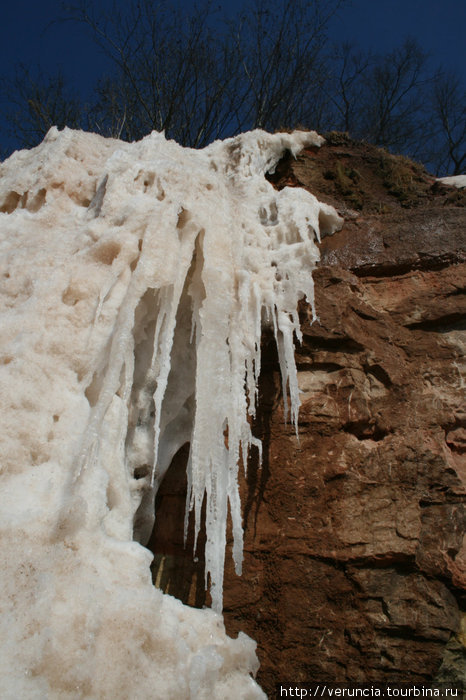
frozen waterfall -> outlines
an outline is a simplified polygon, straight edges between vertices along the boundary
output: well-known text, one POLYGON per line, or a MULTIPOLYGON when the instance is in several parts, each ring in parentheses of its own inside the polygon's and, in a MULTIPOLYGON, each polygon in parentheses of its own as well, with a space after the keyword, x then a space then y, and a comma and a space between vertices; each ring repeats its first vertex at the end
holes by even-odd
POLYGON ((14 635, 12 650, 3 660, 8 677, 13 663, 19 675, 11 686, 18 697, 77 697, 72 688, 87 686, 81 697, 124 697, 124 680, 113 681, 111 674, 147 638, 147 649, 136 654, 146 684, 154 676, 166 692, 172 673, 185 689, 179 697, 221 697, 233 676, 238 697, 260 697, 260 691, 246 672, 254 669, 253 643, 243 635, 237 640, 226 639, 214 612, 190 610, 150 586, 150 553, 143 548, 153 529, 155 494, 177 450, 189 442, 187 517, 194 510, 195 532, 199 533, 203 500, 206 505, 206 572, 215 611, 221 611, 227 519, 230 512, 234 539, 235 568, 241 574, 243 533, 238 482, 239 464, 246 469, 249 447, 261 448, 250 427, 256 409, 262 328, 267 324, 275 333, 287 414, 296 426, 299 399, 293 340, 301 338, 296 302, 305 297, 314 309, 312 271, 319 256, 316 239, 342 225, 336 211, 302 189, 275 190, 265 177, 287 149, 295 155, 305 146, 319 146, 324 140, 313 132, 270 134, 257 130, 199 150, 185 149, 156 132, 133 145, 80 132, 51 130, 42 144, 31 151, 18 152, 0 166, 0 225, 2 338, 0 376, 4 410, 0 486, 3 497, 0 532, 7 543, 2 578, 11 570, 11 556, 29 571, 30 581, 20 577, 29 608, 4 623, 14 635), (170 649, 170 661, 160 662, 160 637, 170 649), (209 632, 193 632, 203 615, 209 632), (156 671, 147 671, 145 658, 159 661, 156 671), (236 678, 239 657, 245 676, 236 678), (21 532, 21 543, 9 546, 21 532), (52 668, 61 665, 60 678, 52 668))

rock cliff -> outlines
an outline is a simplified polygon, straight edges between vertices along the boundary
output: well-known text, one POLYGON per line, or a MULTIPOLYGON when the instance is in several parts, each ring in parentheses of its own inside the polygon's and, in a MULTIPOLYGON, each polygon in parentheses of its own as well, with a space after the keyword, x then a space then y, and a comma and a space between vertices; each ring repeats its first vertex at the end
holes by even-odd
MULTIPOLYGON (((314 275, 318 321, 311 324, 309 309, 301 305, 303 341, 296 349, 301 401, 298 437, 284 419, 278 364, 272 340, 264 333, 259 413, 252 431, 263 441, 264 456, 261 468, 254 450, 241 487, 245 535, 245 558, 242 577, 236 577, 228 555, 225 579, 225 624, 231 635, 242 629, 257 640, 261 668, 257 679, 270 695, 278 681, 424 682, 432 679, 464 680, 466 664, 466 404, 465 400, 466 296, 465 192, 438 183, 418 165, 332 133, 324 147, 305 149, 296 159, 285 156, 270 179, 278 189, 287 185, 305 188, 332 206, 346 219, 342 231, 322 240, 320 265, 314 275)), ((152 575, 161 587, 194 606, 204 605, 202 539, 198 547, 198 561, 182 544, 185 450, 179 452, 170 469, 158 497, 156 526, 150 543, 155 555, 152 575)))

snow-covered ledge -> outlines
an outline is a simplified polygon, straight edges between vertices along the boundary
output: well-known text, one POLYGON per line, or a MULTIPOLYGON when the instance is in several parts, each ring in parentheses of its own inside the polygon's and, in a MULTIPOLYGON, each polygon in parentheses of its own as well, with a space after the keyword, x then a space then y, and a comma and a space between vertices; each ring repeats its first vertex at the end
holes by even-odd
POLYGON ((448 176, 440 178, 437 178, 437 180, 445 185, 453 186, 459 189, 466 187, 466 174, 464 175, 448 176))
POLYGON ((319 256, 314 239, 342 225, 335 211, 302 190, 275 191, 265 178, 286 149, 295 154, 304 146, 323 143, 314 132, 270 135, 259 130, 198 150, 184 149, 155 132, 135 145, 76 131, 52 129, 40 147, 16 153, 0 166, 0 299, 1 325, 0 380, 2 403, 0 499, 1 696, 5 698, 258 698, 264 695, 250 675, 258 669, 254 642, 241 633, 236 641, 226 636, 221 615, 226 520, 229 507, 233 523, 235 564, 240 573, 242 557, 242 524, 236 472, 252 443, 261 448, 250 432, 250 417, 254 414, 260 365, 260 334, 264 323, 274 327, 285 391, 289 395, 291 420, 296 422, 299 400, 293 349, 294 336, 300 337, 296 303, 304 296, 313 304, 312 270, 319 256), (189 502, 199 531, 202 501, 206 496, 206 574, 210 575, 214 611, 190 609, 151 585, 151 553, 143 546, 151 534, 154 517, 154 495, 177 449, 188 441, 192 447, 188 470, 189 502))

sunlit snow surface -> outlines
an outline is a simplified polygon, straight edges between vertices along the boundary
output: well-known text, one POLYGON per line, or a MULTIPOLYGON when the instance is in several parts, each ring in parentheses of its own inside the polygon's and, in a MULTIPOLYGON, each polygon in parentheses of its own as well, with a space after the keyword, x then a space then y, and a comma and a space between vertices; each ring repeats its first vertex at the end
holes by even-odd
POLYGON ((466 173, 465 175, 448 176, 446 177, 438 178, 436 179, 446 185, 453 186, 459 189, 466 187, 466 173))
POLYGON ((155 133, 138 143, 130 144, 80 132, 51 130, 39 148, 16 153, 0 167, 0 283, 1 325, 0 382, 2 403, 0 507, 1 558, 0 572, 1 628, 0 682, 1 698, 255 698, 263 695, 248 673, 256 671, 255 643, 243 634, 236 641, 226 637, 221 616, 212 611, 191 609, 152 587, 149 565, 152 555, 143 547, 153 528, 155 492, 179 447, 190 442, 188 510, 193 508, 198 532, 203 501, 206 497, 206 573, 210 574, 213 608, 221 611, 226 522, 229 507, 233 524, 235 565, 240 573, 242 557, 242 522, 237 480, 238 462, 245 464, 250 444, 260 445, 249 429, 257 397, 261 330, 267 323, 275 332, 289 417, 296 422, 299 400, 293 345, 300 334, 296 305, 303 296, 313 305, 312 270, 319 256, 314 237, 334 231, 342 223, 334 210, 300 188, 275 191, 264 177, 288 148, 294 155, 307 145, 319 146, 323 140, 313 132, 270 135, 259 130, 198 150, 185 149, 155 133))

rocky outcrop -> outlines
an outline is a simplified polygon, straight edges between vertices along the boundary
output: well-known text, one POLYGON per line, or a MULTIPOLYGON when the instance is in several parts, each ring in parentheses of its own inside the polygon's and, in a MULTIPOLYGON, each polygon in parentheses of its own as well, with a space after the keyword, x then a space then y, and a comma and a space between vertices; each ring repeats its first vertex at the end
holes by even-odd
MULTIPOLYGON (((466 295, 465 192, 438 184, 417 165, 333 134, 325 147, 305 150, 297 159, 285 158, 270 178, 278 188, 288 185, 306 187, 321 200, 334 205, 346 220, 342 231, 321 241, 321 264, 315 275, 317 321, 312 324, 308 307, 301 305, 303 341, 296 349, 301 399, 298 436, 285 421, 274 342, 264 335, 259 411, 254 429, 264 445, 263 463, 253 452, 242 487, 245 539, 243 577, 236 577, 228 556, 224 593, 226 627, 232 635, 241 629, 257 640, 261 668, 257 679, 269 694, 280 681, 424 682, 435 679, 464 680, 466 661, 466 454, 466 295)), ((198 548, 198 560, 193 562, 190 547, 183 549, 184 453, 178 453, 159 495, 157 520, 151 545, 155 553, 154 577, 162 587, 193 605, 204 605, 202 543, 198 548)))

